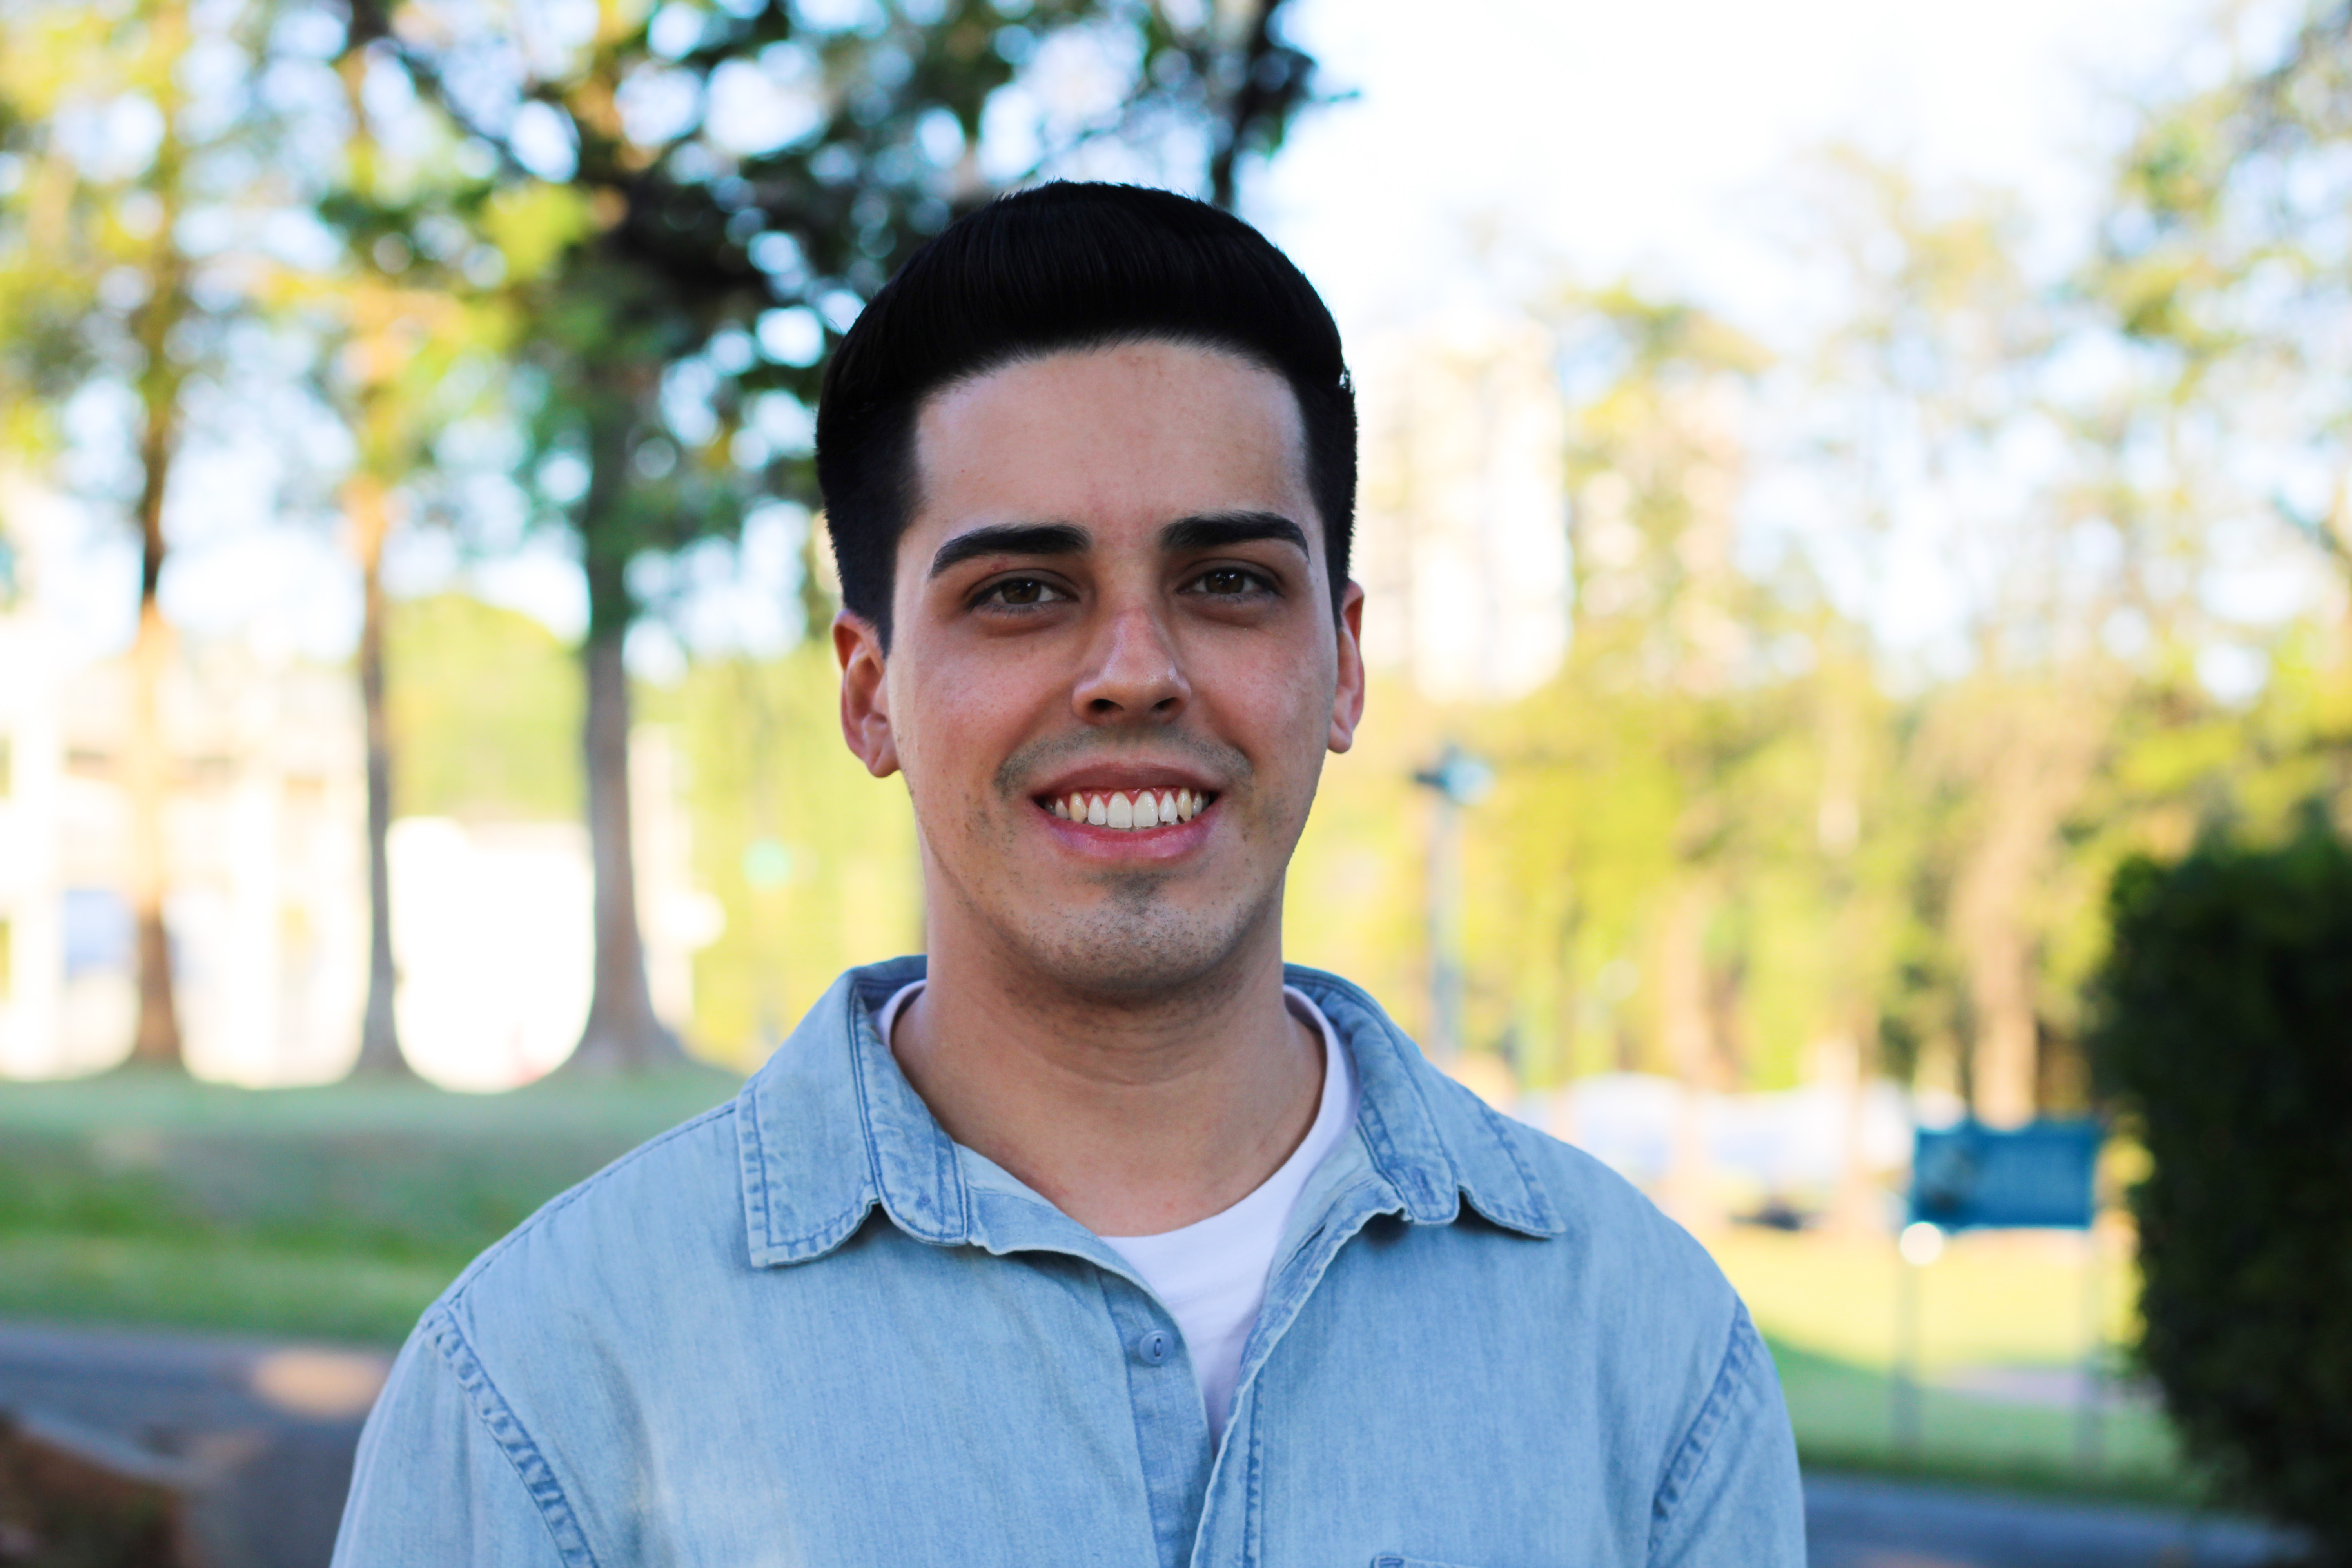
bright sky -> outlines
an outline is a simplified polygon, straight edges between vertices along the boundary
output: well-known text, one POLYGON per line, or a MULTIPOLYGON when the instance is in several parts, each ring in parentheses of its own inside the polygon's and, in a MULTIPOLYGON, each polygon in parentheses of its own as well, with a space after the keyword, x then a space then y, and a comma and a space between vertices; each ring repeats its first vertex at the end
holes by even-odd
POLYGON ((1491 226, 1520 247, 1559 256, 1591 281, 1630 271, 1654 288, 1694 294, 1763 331, 1788 286, 1772 238, 1776 184, 1793 161, 1835 138, 1855 139, 1878 155, 1900 155, 1927 176, 1969 179, 2021 190, 2066 246, 2092 210, 2099 150, 2115 144, 2118 94, 2174 71, 2200 0, 1979 0, 1966 7, 1912 0, 1297 0, 1293 34, 1323 62, 1327 81, 1360 96, 1312 115, 1251 195, 1252 210, 1328 295, 1345 331, 1402 320, 1477 283, 1467 234, 1491 226))
MULTIPOLYGON (((1587 282, 1629 273, 1651 290, 1696 296, 1767 338, 1799 289, 1774 237, 1781 177, 1796 158, 1840 136, 1908 160, 1920 173, 2006 185, 2027 195, 2054 255, 2077 245, 2095 202, 2099 148, 2114 144, 2118 95, 2177 70, 2200 0, 1980 0, 1967 8, 1913 0, 1295 0, 1294 36, 1323 61, 1326 81, 1360 96, 1309 116, 1273 167, 1246 186, 1246 206, 1325 290, 1349 337, 1411 321, 1465 299, 1507 292, 1507 268, 1478 261, 1475 233, 1496 235, 1502 254, 1556 260, 1587 282)), ((356 634, 357 595, 347 561, 316 528, 240 526, 184 494, 180 549, 166 582, 167 611, 193 632, 241 631, 266 647, 330 658, 346 655, 356 634)), ((135 552, 121 529, 86 528, 50 577, 50 597, 78 653, 91 656, 128 643, 135 593, 135 552)), ((543 550, 477 578, 480 589, 576 636, 583 611, 576 573, 543 550)), ((403 575, 419 588, 454 565, 425 542, 403 575)))

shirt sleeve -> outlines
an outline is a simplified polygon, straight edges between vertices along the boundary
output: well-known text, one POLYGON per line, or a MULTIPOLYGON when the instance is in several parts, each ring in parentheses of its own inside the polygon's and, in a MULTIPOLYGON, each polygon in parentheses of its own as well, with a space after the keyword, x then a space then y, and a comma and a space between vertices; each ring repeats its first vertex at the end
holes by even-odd
POLYGON ((1652 1568, 1804 1568, 1806 1554, 1802 1492, 1793 1437, 1770 1355, 1743 1306, 1736 1308, 1729 1342, 1715 1384, 1670 1466, 1655 1499, 1648 1561, 1652 1568))
POLYGON ((478 1563, 510 1568, 583 1568, 594 1560, 583 1550, 560 1551, 543 1510, 526 1485, 511 1444, 494 1437, 476 1390, 468 1388, 436 1342, 436 1312, 408 1340, 362 1432, 331 1568, 407 1568, 428 1563, 443 1568, 478 1563))

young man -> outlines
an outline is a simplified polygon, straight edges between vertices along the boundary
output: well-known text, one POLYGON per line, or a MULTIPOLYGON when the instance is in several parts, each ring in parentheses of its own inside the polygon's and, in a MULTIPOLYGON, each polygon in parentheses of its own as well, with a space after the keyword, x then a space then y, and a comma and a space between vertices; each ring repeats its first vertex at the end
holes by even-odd
POLYGON ((1347 749, 1363 707, 1360 590, 1345 576, 1355 476, 1353 402, 1334 325, 1307 281, 1253 229, 1197 202, 1133 188, 1056 184, 1005 199, 949 228, 876 297, 827 367, 818 458, 846 606, 835 626, 845 739, 875 775, 904 774, 920 833, 929 953, 846 973, 738 1097, 567 1193, 474 1265, 424 1318, 370 1423, 336 1558, 340 1563, 980 1565, 1797 1565, 1804 1552, 1794 1454, 1769 1360, 1735 1295, 1692 1240, 1591 1159, 1491 1111, 1433 1069, 1363 992, 1281 962, 1283 878, 1328 751, 1347 749))

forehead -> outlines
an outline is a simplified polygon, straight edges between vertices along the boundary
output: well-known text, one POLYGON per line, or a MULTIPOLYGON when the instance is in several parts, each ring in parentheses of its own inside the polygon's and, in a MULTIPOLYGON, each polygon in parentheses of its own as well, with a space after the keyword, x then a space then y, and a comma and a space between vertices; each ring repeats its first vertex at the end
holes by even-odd
POLYGON ((1186 344, 1148 342, 1025 359, 945 389, 923 404, 915 428, 919 496, 908 537, 981 521, 1076 521, 1097 530, 1155 529, 1172 517, 1234 510, 1273 510, 1296 518, 1311 536, 1302 421, 1296 397, 1280 375, 1234 353, 1186 344))

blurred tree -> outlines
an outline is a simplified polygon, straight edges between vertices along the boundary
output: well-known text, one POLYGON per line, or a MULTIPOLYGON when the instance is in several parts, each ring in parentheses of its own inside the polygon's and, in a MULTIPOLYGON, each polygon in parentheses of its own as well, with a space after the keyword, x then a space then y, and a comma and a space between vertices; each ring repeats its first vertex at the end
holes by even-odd
MULTIPOLYGON (((2134 850, 2180 858, 2200 831, 2275 829, 2295 801, 2330 802, 2340 815, 2352 794, 2352 234, 2343 223, 2352 169, 2352 5, 2315 0, 2266 36, 2232 11, 2215 14, 2210 55, 2228 68, 2149 100, 2113 176, 2097 258, 2082 279, 2084 295, 2105 311, 2134 371, 2132 396, 2109 409, 2098 447, 2113 456, 2106 481, 2126 542, 2132 608, 2148 645, 2126 751, 2103 793, 2095 848, 2102 872, 2134 850), (2322 574, 2305 616, 2287 632, 2234 623, 2218 609, 2220 575, 2257 551, 2265 538, 2292 538, 2322 574), (2220 654, 2254 670, 2258 689, 2217 699, 2205 660, 2220 654)), ((2084 934, 2073 946, 2085 973, 2103 944, 2084 934)))
POLYGON ((2214 423, 2241 451, 2241 483, 2352 582, 2352 235, 2342 223, 2352 176, 2352 4, 2323 0, 2273 47, 2249 54, 2236 13, 2220 14, 2221 52, 2233 66, 2222 79, 2151 103, 2118 169, 2092 285, 2129 339, 2149 352, 2148 368, 2167 381, 2175 410, 2214 423))
POLYGON ((298 277, 296 297, 321 331, 321 390, 353 437, 353 453, 338 498, 361 573, 362 615, 357 661, 366 733, 371 931, 368 990, 355 1073, 371 1077, 408 1075, 397 1036, 388 841, 394 804, 394 731, 385 673, 388 612, 383 573, 386 545, 399 518, 420 504, 414 480, 430 465, 435 439, 488 396, 490 364, 509 347, 512 321, 499 295, 469 287, 458 268, 417 253, 411 237, 421 229, 454 226, 484 188, 450 167, 446 139, 430 140, 402 153, 385 148, 366 106, 366 57, 346 50, 337 63, 348 127, 340 177, 320 209, 345 239, 341 270, 298 277))
POLYGON ((258 152, 269 142, 278 119, 251 72, 275 13, 260 3, 195 11, 185 0, 145 0, 108 9, 33 4, 0 11, 0 95, 15 107, 10 252, 25 316, 8 322, 8 336, 47 368, 48 382, 111 380, 131 394, 130 509, 141 540, 139 616, 131 656, 132 700, 125 772, 130 805, 131 900, 137 927, 138 1012, 131 1061, 176 1068, 182 1047, 165 909, 170 882, 164 820, 174 776, 159 694, 172 659, 173 636, 158 598, 170 545, 165 509, 187 425, 190 389, 217 379, 228 324, 251 309, 249 252, 236 243, 244 213, 268 200, 275 183, 258 152))
POLYGON ((1768 591, 1738 568, 1734 549, 1746 452, 1742 415, 1764 351, 1713 316, 1683 303, 1654 301, 1622 288, 1559 300, 1574 379, 1588 389, 1572 409, 1569 464, 1574 637, 1562 674, 1527 705, 1519 743, 1498 750, 1507 805, 1494 816, 1524 842, 1508 857, 1525 873, 1573 893, 1559 911, 1552 961, 1578 966, 1578 945, 1598 954, 1599 982, 1622 972, 1642 975, 1640 994, 1618 984, 1615 1001, 1639 1004, 1658 1060, 1687 1087, 1666 1199, 1686 1219, 1703 1219, 1714 1203, 1698 1119, 1700 1096, 1730 1089, 1742 1078, 1746 971, 1738 903, 1769 856, 1790 803, 1779 764, 1793 737, 1789 683, 1770 668, 1769 649, 1780 618, 1768 591))
MULTIPOLYGON (((22 56, 5 47, 26 31, 0 22, 0 481, 15 480, 22 471, 37 471, 53 458, 62 437, 56 414, 59 399, 87 370, 89 355, 77 327, 88 302, 89 279, 58 264, 44 240, 64 226, 74 188, 73 170, 60 160, 42 159, 40 114, 53 99, 56 84, 44 73, 22 69, 22 56)), ((0 506, 0 611, 14 608, 26 585, 14 519, 0 506)))
POLYGON ((92 280, 86 272, 61 264, 52 242, 70 226, 79 184, 78 172, 68 160, 46 155, 45 124, 65 85, 46 67, 42 35, 25 18, 0 19, 0 453, 29 464, 51 455, 59 439, 55 413, 58 401, 89 368, 92 350, 78 328, 90 306, 92 280))
POLYGON ((1823 334, 1816 373, 1831 456, 1844 466, 1865 562, 1889 549, 1899 519, 1939 521, 1946 585, 1961 606, 1949 658, 1964 671, 1927 696, 1908 758, 1912 788, 1931 805, 1913 876, 1919 916, 1938 929, 1948 961, 1914 968, 1916 978, 1948 973, 1958 987, 1941 1015, 1965 1046, 1960 1076, 1975 1113, 2000 1125, 2028 1121, 2039 1106, 2043 1027, 2041 947, 2053 916, 2044 895, 2064 829, 2103 759, 2129 678, 2095 635, 2117 603, 2115 575, 2078 569, 2116 531, 2104 508, 2082 489, 2084 445, 2051 387, 2051 365, 2096 324, 2078 321, 2021 268, 2021 216, 2000 193, 1926 191, 1899 168, 1835 148, 1814 169, 1820 258, 1838 282, 1839 317, 1823 334))
POLYGON ((754 482, 811 500, 810 414, 824 350, 903 258, 959 211, 1045 167, 1149 169, 1185 145, 1208 144, 1215 194, 1230 200, 1236 156, 1272 146, 1310 92, 1311 61, 1280 42, 1276 0, 1251 6, 1121 6, 1101 0, 853 0, 791 6, 773 0, 642 6, 614 1, 555 14, 354 0, 348 50, 430 101, 463 132, 488 187, 468 235, 440 237, 482 287, 501 289, 520 320, 539 505, 577 541, 588 591, 583 747, 596 881, 594 1000, 574 1063, 583 1070, 647 1066, 677 1049, 650 1007, 636 918, 626 762, 630 696, 622 652, 645 604, 631 574, 639 558, 737 531, 754 482))

